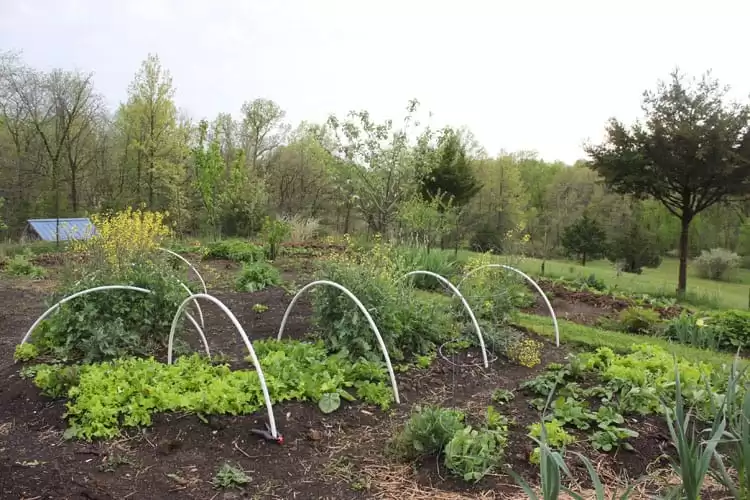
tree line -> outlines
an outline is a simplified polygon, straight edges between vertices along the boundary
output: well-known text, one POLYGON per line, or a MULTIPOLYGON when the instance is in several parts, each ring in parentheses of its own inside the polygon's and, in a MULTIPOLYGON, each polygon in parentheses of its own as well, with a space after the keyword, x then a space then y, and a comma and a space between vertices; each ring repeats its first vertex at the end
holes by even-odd
MULTIPOLYGON (((582 255, 575 239, 597 238, 608 242, 608 252, 596 248, 589 258, 604 254, 634 269, 672 251, 684 261, 707 248, 721 247, 750 256, 750 205, 746 201, 750 164, 747 106, 728 102, 725 88, 708 75, 696 80, 676 72, 643 97, 644 120, 628 126, 612 119, 603 143, 586 145, 587 158, 572 165, 545 161, 531 151, 489 155, 466 128, 435 129, 419 120, 419 101, 408 102, 402 121, 376 122, 367 111, 357 111, 319 123, 290 124, 280 104, 261 98, 245 101, 239 111, 196 120, 178 108, 173 80, 156 55, 149 55, 129 84, 126 101, 108 110, 91 74, 65 70, 40 71, 25 64, 19 53, 0 53, 0 189, 2 230, 8 238, 18 237, 28 218, 73 216, 137 206, 169 212, 169 219, 178 234, 200 236, 250 236, 259 231, 265 215, 294 216, 318 221, 323 231, 340 233, 375 232, 419 246, 515 252, 522 243, 524 253, 549 259, 567 254, 582 255), (637 260, 627 248, 636 246, 645 251, 637 260)), ((684 291, 685 273, 680 273, 679 287, 684 291)))

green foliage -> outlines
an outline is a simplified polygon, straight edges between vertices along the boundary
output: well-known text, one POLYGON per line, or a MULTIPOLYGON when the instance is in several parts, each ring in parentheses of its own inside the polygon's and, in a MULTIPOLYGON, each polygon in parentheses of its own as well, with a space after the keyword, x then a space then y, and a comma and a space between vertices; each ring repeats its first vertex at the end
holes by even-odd
POLYGON ((461 411, 436 407, 419 408, 419 406, 406 423, 403 428, 389 443, 389 448, 393 454, 403 459, 410 459, 440 453, 456 433, 464 429, 464 415, 461 411))
POLYGON ((595 431, 591 437, 591 441, 593 448, 599 450, 607 452, 617 449, 622 444, 625 449, 633 450, 632 446, 627 443, 621 443, 626 439, 632 437, 638 437, 638 432, 626 428, 618 427, 608 427, 595 431))
POLYGON ((261 238, 266 242, 266 256, 271 260, 275 260, 279 253, 282 243, 288 239, 291 233, 291 229, 289 224, 283 220, 273 219, 270 217, 266 217, 261 228, 261 238))
POLYGON ((660 322, 660 317, 658 312, 652 309, 637 307, 629 307, 621 312, 618 319, 621 326, 627 332, 640 334, 651 333, 656 325, 660 322))
POLYGON ((728 281, 733 277, 733 273, 739 268, 740 258, 737 254, 728 250, 720 248, 715 248, 710 250, 703 250, 700 256, 694 260, 694 265, 697 270, 698 276, 702 278, 721 281, 728 281))
POLYGON ((591 420, 595 419, 595 415, 588 410, 588 404, 585 402, 581 402, 572 397, 563 397, 561 396, 554 401, 551 408, 554 419, 565 425, 572 425, 581 430, 588 430, 591 426, 591 420))
POLYGON ((243 240, 235 239, 228 239, 212 242, 206 245, 204 252, 204 258, 213 259, 222 259, 245 263, 260 262, 264 260, 265 252, 263 248, 243 240))
POLYGON ((661 263, 661 254, 654 234, 643 227, 642 221, 637 218, 630 222, 627 228, 618 232, 611 240, 606 251, 606 255, 609 260, 619 263, 620 268, 623 272, 641 274, 643 267, 658 268, 661 263))
POLYGON ((240 488, 250 483, 251 479, 242 469, 237 466, 228 463, 224 463, 219 469, 211 482, 215 488, 223 489, 240 488))
POLYGON ((195 173, 195 183, 207 214, 208 222, 211 228, 215 229, 219 222, 220 185, 225 173, 225 166, 221 151, 219 141, 215 138, 206 146, 208 123, 205 119, 199 122, 199 138, 198 143, 192 150, 195 173))
POLYGON ((718 324, 704 318, 697 318, 683 311, 679 316, 672 319, 667 322, 663 330, 662 335, 667 338, 684 344, 691 345, 698 348, 716 350, 723 348, 723 332, 718 324))
POLYGON ((469 425, 454 434, 452 438, 445 447, 444 453, 446 467, 453 473, 461 477, 466 481, 478 481, 491 472, 501 463, 507 441, 507 427, 503 426, 493 429, 473 429, 469 425))
POLYGON ((244 263, 236 280, 235 289, 242 292, 256 292, 264 289, 268 287, 278 285, 281 281, 280 272, 273 266, 266 262, 244 263))
POLYGON ((743 499, 750 498, 750 388, 746 381, 747 368, 739 368, 739 358, 735 358, 729 378, 725 397, 717 419, 722 417, 726 422, 726 432, 721 446, 722 455, 715 454, 715 466, 711 474, 731 492, 732 498, 743 499), (725 462, 734 473, 730 474, 725 466, 725 462))
MULTIPOLYGON (((70 425, 66 436, 86 439, 115 437, 121 427, 138 427, 151 425, 151 415, 158 412, 177 411, 201 415, 220 414, 251 414, 264 406, 258 375, 254 370, 231 370, 226 364, 216 365, 197 355, 179 358, 174 365, 166 365, 151 359, 125 358, 103 363, 70 367, 45 365, 38 369, 35 382, 46 393, 58 396, 67 394, 70 399, 67 405, 67 415, 70 425), (79 377, 77 381, 65 376, 67 370, 74 370, 79 377)), ((254 343, 274 403, 290 400, 308 400, 319 402, 333 392, 346 399, 353 399, 346 389, 354 388, 358 396, 367 402, 387 407, 393 399, 389 388, 384 383, 387 378, 381 365, 365 361, 353 363, 340 355, 329 357, 321 343, 313 344, 290 341, 262 340, 254 343)))
POLYGON ((501 388, 497 388, 493 393, 491 397, 492 401, 499 404, 505 404, 510 402, 515 398, 515 394, 511 391, 507 389, 501 388))
MULTIPOLYGON (((85 295, 63 304, 57 312, 44 322, 32 335, 35 343, 43 353, 48 353, 62 360, 81 360, 88 362, 114 358, 127 355, 148 355, 165 346, 174 315, 186 295, 172 269, 163 261, 146 260, 124 267, 116 284, 130 285, 151 290, 150 294, 126 290, 113 290, 85 295)), ((112 277, 102 272, 93 272, 72 283, 63 284, 52 301, 56 302, 61 298, 89 288, 112 284, 112 277)))
POLYGON ((40 355, 39 350, 36 345, 28 342, 26 343, 17 345, 14 352, 14 361, 26 362, 34 359, 40 355))
MULTIPOLYGON (((383 338, 392 360, 401 361, 410 356, 425 354, 434 351, 436 345, 454 329, 452 318, 441 302, 417 294, 403 281, 397 283, 395 279, 398 274, 389 256, 384 255, 385 262, 379 265, 375 259, 362 264, 341 260, 331 260, 323 265, 321 277, 339 283, 347 288, 367 306, 383 338)), ((313 298, 314 318, 318 329, 324 332, 323 338, 331 351, 345 350, 355 359, 361 356, 374 360, 383 358, 375 336, 361 312, 351 300, 334 287, 320 287, 313 298)))
MULTIPOLYGON (((545 444, 554 449, 562 449, 569 444, 575 443, 575 437, 565 431, 563 423, 553 418, 545 422, 540 422, 534 423, 529 426, 529 436, 538 443, 544 434, 545 444)), ((529 460, 532 463, 539 464, 541 459, 541 454, 542 448, 539 446, 533 450, 529 460)))
POLYGON ((81 376, 85 368, 74 365, 69 366, 63 365, 52 365, 42 364, 33 366, 34 382, 42 391, 45 395, 56 398, 67 396, 70 389, 78 385, 81 376))
POLYGON ((606 233, 599 223, 594 219, 585 214, 581 218, 565 229, 561 241, 562 245, 570 255, 574 255, 580 260, 581 264, 585 266, 587 260, 596 259, 603 255, 606 249, 606 233))
MULTIPOLYGON (((593 161, 589 164, 604 178, 607 185, 615 192, 656 199, 681 220, 681 231, 679 252, 684 263, 687 256, 689 226, 697 214, 732 197, 743 197, 750 189, 744 181, 750 174, 749 152, 747 148, 749 105, 735 105, 727 97, 728 89, 706 74, 699 80, 687 80, 681 72, 674 71, 667 82, 660 81, 655 91, 645 92, 643 98, 644 120, 629 127, 613 118, 607 126, 607 139, 603 144, 587 145, 586 151, 593 161)), ((682 294, 686 291, 687 270, 685 265, 679 267, 678 292, 682 294)))
POLYGON ((10 276, 27 277, 34 279, 43 279, 47 274, 45 269, 32 263, 30 259, 31 255, 27 253, 22 254, 17 254, 8 261, 6 265, 6 271, 10 276))
MULTIPOLYGON (((404 274, 416 270, 429 271, 445 277, 450 280, 455 275, 458 270, 458 262, 452 252, 438 251, 437 250, 429 251, 423 248, 397 247, 395 257, 399 271, 404 274)), ((410 282, 417 288, 424 290, 442 290, 444 286, 435 278, 425 275, 416 275, 409 278, 410 282)))
POLYGON ((252 306, 252 310, 257 314, 261 314, 264 312, 268 311, 269 307, 263 304, 257 303, 252 306))
POLYGON ((703 482, 708 473, 718 445, 722 439, 727 421, 720 419, 716 420, 706 439, 696 433, 691 425, 691 415, 685 410, 679 366, 675 363, 674 373, 675 387, 675 397, 673 407, 665 406, 666 419, 673 445, 676 450, 676 458, 671 458, 672 469, 681 478, 681 484, 676 487, 675 496, 689 500, 700 500, 703 482))
POLYGON ((746 349, 750 347, 750 312, 738 310, 728 310, 711 314, 705 323, 711 326, 720 332, 721 336, 720 345, 722 349, 735 351, 739 348, 746 349))
POLYGON ((440 132, 436 149, 428 148, 426 152, 420 159, 426 163, 423 176, 421 182, 421 194, 426 199, 448 197, 454 205, 461 207, 467 204, 479 191, 481 187, 472 170, 466 147, 457 131, 447 127, 440 132))

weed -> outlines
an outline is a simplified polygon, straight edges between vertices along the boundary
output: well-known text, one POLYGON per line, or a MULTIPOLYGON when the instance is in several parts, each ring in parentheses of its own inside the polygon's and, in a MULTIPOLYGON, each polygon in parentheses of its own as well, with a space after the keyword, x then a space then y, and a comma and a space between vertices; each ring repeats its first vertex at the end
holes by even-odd
POLYGON ((499 404, 505 404, 511 402, 515 397, 515 393, 507 389, 501 388, 497 388, 493 393, 491 397, 492 401, 499 404))
POLYGON ((260 314, 269 310, 269 307, 266 305, 258 303, 257 303, 252 306, 252 309, 255 313, 260 314))
POLYGON ((239 467, 228 463, 224 463, 217 472, 212 481, 213 486, 218 489, 226 489, 235 488, 239 489, 251 482, 251 478, 239 467))
POLYGON ((34 265, 30 260, 30 255, 26 254, 17 254, 8 261, 6 268, 7 273, 12 276, 27 277, 34 279, 43 279, 47 274, 46 270, 39 266, 34 265))

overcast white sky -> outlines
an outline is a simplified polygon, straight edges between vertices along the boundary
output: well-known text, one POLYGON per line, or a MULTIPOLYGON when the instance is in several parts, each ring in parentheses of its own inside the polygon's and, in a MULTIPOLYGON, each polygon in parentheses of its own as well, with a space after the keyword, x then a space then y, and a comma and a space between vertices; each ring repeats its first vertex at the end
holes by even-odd
POLYGON ((157 53, 174 78, 177 104, 196 118, 212 118, 221 110, 237 114, 243 101, 261 97, 275 99, 287 112, 290 122, 324 120, 330 112, 344 113, 351 109, 368 109, 378 117, 400 119, 407 100, 416 96, 433 115, 433 124, 467 125, 491 154, 504 150, 537 150, 544 159, 571 162, 583 157, 582 142, 589 138, 599 141, 607 117, 614 116, 629 121, 638 115, 641 92, 667 76, 675 66, 696 75, 710 68, 743 99, 750 93, 750 66, 747 62, 749 1, 599 0, 263 0, 0 0, 0 50, 21 50, 27 63, 40 68, 61 67, 95 72, 96 85, 113 107, 125 97, 126 87, 148 52, 157 53))

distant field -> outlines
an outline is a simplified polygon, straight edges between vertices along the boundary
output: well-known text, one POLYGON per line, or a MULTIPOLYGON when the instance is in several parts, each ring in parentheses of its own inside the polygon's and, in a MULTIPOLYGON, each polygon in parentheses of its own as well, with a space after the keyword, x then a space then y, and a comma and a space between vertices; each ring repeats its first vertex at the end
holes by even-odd
MULTIPOLYGON (((654 295, 675 296, 675 292, 678 274, 678 259, 667 258, 658 269, 644 268, 642 275, 623 273, 618 276, 613 264, 606 260, 588 262, 585 267, 571 261, 555 260, 547 260, 545 266, 545 276, 556 278, 560 277, 569 278, 587 277, 592 274, 610 286, 614 286, 626 292, 639 293, 654 295)), ((740 309, 748 309, 750 289, 750 270, 742 269, 738 270, 733 282, 723 282, 701 279, 694 274, 693 270, 689 265, 688 272, 688 280, 687 301, 701 307, 725 309, 733 308, 740 309)), ((500 256, 496 261, 510 264, 535 277, 540 275, 542 260, 532 258, 515 258, 500 256)), ((463 252, 462 259, 469 258, 469 252, 463 252)))
MULTIPOLYGON (((589 263, 584 267, 571 262, 561 261, 547 261, 545 265, 545 275, 549 276, 573 278, 581 276, 586 277, 592 274, 611 286, 616 286, 625 291, 640 293, 667 295, 674 296, 678 273, 678 259, 665 259, 660 267, 656 269, 645 268, 641 275, 623 273, 618 277, 613 265, 608 261, 596 261, 589 263)), ((721 282, 697 278, 689 266, 688 273, 688 299, 693 302, 723 308, 747 309, 750 290, 750 270, 739 269, 734 282, 721 282)), ((520 261, 517 266, 523 271, 537 276, 540 272, 541 260, 528 258, 520 261)))

